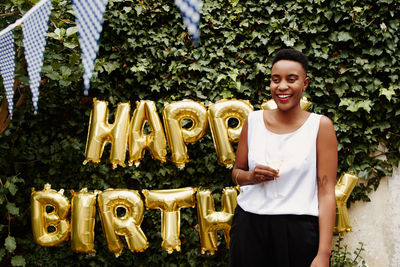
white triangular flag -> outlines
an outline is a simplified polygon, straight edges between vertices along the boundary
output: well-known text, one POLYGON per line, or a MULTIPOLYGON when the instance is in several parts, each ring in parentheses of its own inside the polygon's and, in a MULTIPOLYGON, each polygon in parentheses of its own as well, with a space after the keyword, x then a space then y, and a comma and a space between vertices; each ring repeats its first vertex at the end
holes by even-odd
POLYGON ((107 5, 107 0, 72 0, 79 32, 79 40, 82 53, 82 59, 84 70, 84 94, 87 95, 89 88, 95 61, 99 47, 100 34, 102 30, 102 25, 104 20, 103 16, 107 5))
POLYGON ((3 78, 3 83, 5 88, 6 96, 8 103, 8 108, 10 117, 12 117, 14 88, 13 87, 14 82, 15 62, 14 39, 13 33, 11 29, 9 31, 0 36, 0 71, 3 78))
POLYGON ((23 29, 23 39, 25 51, 25 57, 27 62, 30 86, 32 94, 32 100, 35 114, 38 108, 37 104, 39 95, 40 75, 43 62, 43 57, 46 41, 46 34, 48 27, 49 17, 51 9, 51 0, 39 2, 30 12, 32 12, 24 21, 22 29, 23 29))

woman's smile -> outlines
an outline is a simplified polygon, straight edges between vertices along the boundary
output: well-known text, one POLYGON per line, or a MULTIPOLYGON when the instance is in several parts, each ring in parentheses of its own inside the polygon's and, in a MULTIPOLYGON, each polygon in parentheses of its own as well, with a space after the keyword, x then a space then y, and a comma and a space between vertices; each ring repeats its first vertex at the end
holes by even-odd
POLYGON ((277 94, 277 97, 280 102, 285 103, 289 101, 292 95, 288 94, 277 94))

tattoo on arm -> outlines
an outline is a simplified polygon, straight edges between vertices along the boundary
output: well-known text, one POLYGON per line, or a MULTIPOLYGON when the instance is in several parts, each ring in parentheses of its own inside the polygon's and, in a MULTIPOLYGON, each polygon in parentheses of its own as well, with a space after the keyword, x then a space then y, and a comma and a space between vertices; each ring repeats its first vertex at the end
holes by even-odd
POLYGON ((322 179, 320 176, 317 176, 317 181, 319 186, 321 187, 326 185, 327 183, 327 179, 328 179, 327 175, 323 175, 322 179))

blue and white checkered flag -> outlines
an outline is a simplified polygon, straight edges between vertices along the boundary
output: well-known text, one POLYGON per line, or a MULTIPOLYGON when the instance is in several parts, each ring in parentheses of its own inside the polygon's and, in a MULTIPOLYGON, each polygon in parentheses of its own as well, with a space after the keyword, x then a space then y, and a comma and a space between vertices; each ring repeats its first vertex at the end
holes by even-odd
POLYGON ((3 83, 5 88, 7 101, 8 101, 8 106, 10 117, 12 117, 13 103, 13 98, 14 92, 13 88, 14 80, 15 62, 14 60, 15 56, 14 45, 14 37, 11 29, 3 35, 0 35, 0 71, 3 78, 3 83))
POLYGON ((87 95, 89 88, 95 61, 99 47, 100 34, 102 30, 102 25, 104 20, 103 16, 107 5, 107 0, 72 0, 80 37, 79 40, 82 53, 82 59, 84 70, 84 94, 87 95))
POLYGON ((200 38, 200 32, 199 28, 200 20, 200 13, 202 6, 202 1, 200 0, 175 0, 175 3, 180 10, 183 16, 183 21, 189 33, 192 37, 194 42, 197 44, 200 38))
POLYGON ((38 108, 37 104, 39 95, 40 78, 41 70, 43 63, 43 57, 46 41, 46 35, 48 28, 49 17, 51 9, 51 0, 46 1, 42 1, 35 6, 30 12, 32 12, 24 21, 22 29, 23 29, 23 37, 25 56, 28 67, 27 66, 29 77, 30 87, 32 94, 32 99, 35 115, 38 108))

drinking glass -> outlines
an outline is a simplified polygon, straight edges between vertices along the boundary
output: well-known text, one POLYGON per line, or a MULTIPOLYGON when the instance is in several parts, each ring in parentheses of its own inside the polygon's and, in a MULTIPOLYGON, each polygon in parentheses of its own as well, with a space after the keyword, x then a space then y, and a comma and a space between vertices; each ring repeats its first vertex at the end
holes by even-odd
MULTIPOLYGON (((278 171, 278 175, 279 175, 279 171, 281 167, 284 160, 283 159, 281 155, 268 155, 266 159, 266 165, 278 171)), ((282 196, 279 192, 279 187, 277 182, 277 178, 278 177, 274 176, 274 182, 273 180, 274 186, 274 191, 275 191, 273 195, 274 198, 281 198, 282 196)))

